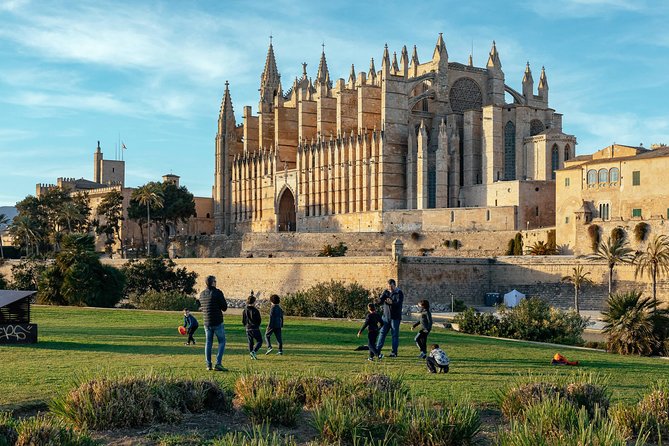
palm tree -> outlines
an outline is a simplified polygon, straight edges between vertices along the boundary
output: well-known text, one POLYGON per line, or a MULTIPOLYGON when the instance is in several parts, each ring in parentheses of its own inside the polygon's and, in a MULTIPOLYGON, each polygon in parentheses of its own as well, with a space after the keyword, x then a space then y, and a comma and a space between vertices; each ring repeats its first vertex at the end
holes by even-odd
POLYGON ((664 235, 658 235, 651 241, 648 244, 645 251, 640 253, 635 260, 636 267, 635 274, 635 278, 644 274, 649 276, 652 281, 652 296, 654 308, 657 312, 656 286, 658 277, 669 273, 669 239, 664 235))
POLYGON ((580 290, 583 285, 589 285, 593 283, 591 279, 587 277, 591 272, 583 272, 583 265, 579 265, 573 268, 573 273, 568 276, 564 276, 561 280, 564 282, 572 283, 574 287, 574 308, 577 313, 580 311, 579 306, 579 294, 580 290))
POLYGON ((147 256, 150 256, 150 207, 158 208, 162 208, 164 203, 162 194, 156 185, 151 183, 149 183, 137 189, 133 194, 133 198, 137 200, 141 204, 147 206, 147 256))
POLYGON ((3 226, 7 226, 10 222, 11 221, 4 213, 0 213, 0 258, 4 259, 4 254, 2 236, 3 226))
POLYGON ((629 248, 627 241, 618 239, 619 240, 613 240, 609 237, 605 242, 598 243, 596 251, 592 255, 588 256, 588 259, 593 260, 602 260, 606 261, 609 270, 608 281, 608 295, 610 296, 612 292, 613 274, 615 266, 620 263, 631 263, 634 259, 633 249, 629 248))
POLYGON ((37 248, 37 253, 39 256, 39 244, 38 242, 39 236, 34 223, 28 216, 22 216, 20 215, 15 218, 10 228, 10 232, 19 240, 23 239, 26 247, 26 256, 30 256, 29 250, 34 242, 37 248))
POLYGON ((72 233, 72 221, 77 222, 83 220, 84 216, 77 206, 71 202, 66 202, 58 209, 57 213, 59 220, 65 220, 67 224, 68 233, 72 233))

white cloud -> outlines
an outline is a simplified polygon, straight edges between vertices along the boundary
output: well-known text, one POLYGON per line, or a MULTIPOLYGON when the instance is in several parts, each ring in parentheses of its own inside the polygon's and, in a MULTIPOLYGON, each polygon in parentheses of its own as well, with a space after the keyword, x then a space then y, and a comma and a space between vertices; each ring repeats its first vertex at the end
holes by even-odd
POLYGON ((549 2, 530 0, 524 4, 525 6, 540 16, 548 18, 575 18, 600 17, 609 15, 620 12, 625 13, 635 12, 638 13, 647 13, 650 9, 647 0, 560 0, 549 2))
POLYGON ((34 137, 35 133, 31 131, 20 129, 6 129, 0 128, 0 143, 7 142, 30 139, 34 137))

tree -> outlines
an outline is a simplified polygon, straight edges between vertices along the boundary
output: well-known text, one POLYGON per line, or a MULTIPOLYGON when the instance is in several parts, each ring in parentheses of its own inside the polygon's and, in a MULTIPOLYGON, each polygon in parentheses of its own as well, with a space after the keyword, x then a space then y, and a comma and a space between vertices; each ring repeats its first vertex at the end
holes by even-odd
POLYGON ((607 264, 609 272, 608 277, 608 293, 610 296, 612 292, 613 274, 615 266, 620 263, 631 263, 634 258, 633 251, 625 240, 619 240, 613 241, 610 236, 606 241, 599 243, 594 253, 587 258, 591 260, 604 260, 607 264))
POLYGON ((543 241, 537 241, 528 249, 528 254, 533 255, 556 255, 558 252, 556 246, 550 244, 543 241))
POLYGON ((193 295, 195 283, 197 277, 197 273, 187 271, 186 268, 177 268, 177 266, 171 259, 167 259, 152 257, 142 261, 132 260, 125 265, 122 270, 126 278, 125 292, 126 296, 134 295, 140 297, 147 293, 152 291, 161 292, 175 292, 184 295, 193 295))
POLYGON ((113 190, 106 194, 101 201, 96 210, 98 215, 96 222, 96 234, 105 234, 106 237, 105 246, 111 258, 115 236, 121 244, 121 250, 123 253, 123 248, 120 229, 123 219, 123 196, 119 190, 113 190), (102 223, 99 218, 101 215, 103 218, 102 223))
POLYGON ((152 207, 156 210, 162 208, 164 202, 161 189, 159 183, 151 182, 140 187, 133 192, 132 199, 144 206, 146 206, 147 216, 147 256, 150 256, 150 245, 151 241, 150 232, 151 221, 150 210, 152 207))
POLYGON ((2 240, 2 233, 4 229, 11 221, 4 213, 0 213, 0 258, 4 260, 4 252, 2 240))
POLYGON ((580 312, 579 303, 579 296, 580 290, 583 285, 589 285, 593 283, 591 279, 587 277, 591 272, 583 272, 583 265, 579 265, 576 267, 572 268, 573 270, 572 274, 568 276, 564 276, 561 280, 564 282, 572 283, 574 287, 574 308, 577 313, 580 312))
POLYGON ((72 233, 72 226, 73 222, 76 224, 81 221, 84 217, 79 208, 71 201, 65 201, 60 207, 57 211, 58 220, 60 223, 65 222, 68 230, 68 233, 72 233))
POLYGON ((25 246, 25 253, 27 257, 35 254, 32 249, 33 245, 36 247, 36 255, 39 255, 39 242, 40 236, 37 224, 29 217, 25 215, 20 215, 15 217, 9 231, 15 239, 15 243, 18 242, 19 246, 25 246))
POLYGON ((652 284, 652 294, 653 306, 657 311, 656 287, 658 278, 669 273, 669 239, 664 235, 659 235, 647 244, 646 250, 637 255, 635 262, 636 267, 635 272, 635 278, 639 276, 647 275, 651 278, 652 284))
POLYGON ((176 228, 179 222, 184 222, 196 215, 194 197, 185 186, 178 187, 174 184, 170 182, 165 182, 160 184, 163 200, 163 206, 157 210, 155 217, 161 224, 163 235, 163 252, 167 251, 169 229, 168 224, 172 222, 176 228))

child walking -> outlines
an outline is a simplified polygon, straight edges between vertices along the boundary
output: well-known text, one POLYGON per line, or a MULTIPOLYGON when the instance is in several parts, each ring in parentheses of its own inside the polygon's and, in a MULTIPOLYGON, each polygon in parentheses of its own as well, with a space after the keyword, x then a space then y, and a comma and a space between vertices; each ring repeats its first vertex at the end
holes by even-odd
POLYGON ((260 331, 261 317, 259 310, 255 306, 256 298, 252 291, 250 296, 247 299, 247 304, 242 315, 242 322, 246 329, 250 355, 253 360, 257 359, 256 355, 262 344, 262 336, 260 331))
POLYGON ((383 326, 383 319, 376 311, 376 306, 371 302, 368 306, 368 312, 364 324, 358 332, 356 337, 360 337, 361 333, 367 328, 368 332, 368 343, 369 355, 368 360, 373 362, 375 355, 380 361, 384 355, 380 353, 376 346, 380 328, 383 326))
POLYGON ((426 300, 421 300, 418 304, 421 309, 420 315, 420 319, 412 326, 412 330, 420 325, 419 331, 414 340, 421 352, 419 357, 424 360, 427 356, 427 339, 433 325, 432 316, 430 310, 430 303, 426 300))
POLYGON ((194 334, 199 326, 197 319, 190 313, 189 309, 185 308, 183 309, 184 321, 183 326, 187 329, 188 339, 185 345, 195 344, 194 334))
POLYGON ((271 344, 271 337, 274 333, 278 344, 278 355, 282 355, 283 353, 282 330, 284 318, 282 309, 280 306, 280 297, 274 293, 269 299, 272 304, 269 315, 269 321, 266 330, 265 337, 267 348, 266 355, 273 351, 273 348, 271 344))
POLYGON ((430 373, 437 373, 437 368, 441 372, 445 373, 449 373, 449 365, 450 361, 448 357, 444 351, 440 349, 438 344, 432 344, 431 347, 431 351, 429 355, 426 359, 426 364, 428 369, 430 373))

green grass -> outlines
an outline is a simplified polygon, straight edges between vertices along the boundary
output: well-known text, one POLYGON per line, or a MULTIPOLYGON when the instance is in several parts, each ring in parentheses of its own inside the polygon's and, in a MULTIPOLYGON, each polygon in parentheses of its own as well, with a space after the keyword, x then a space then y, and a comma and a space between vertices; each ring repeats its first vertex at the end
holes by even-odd
MULTIPOLYGON (((437 398, 449 395, 467 395, 477 402, 485 404, 495 401, 495 391, 510 383, 517 374, 570 373, 575 369, 609 375, 609 386, 614 400, 634 401, 656 381, 668 375, 669 362, 660 358, 624 357, 606 353, 560 348, 560 352, 569 358, 579 360, 582 366, 572 368, 551 366, 550 361, 557 348, 525 343, 492 339, 435 329, 427 343, 439 343, 451 357, 451 372, 446 375, 428 375, 423 362, 416 359, 417 351, 409 325, 401 326, 400 357, 387 359, 378 364, 368 364, 365 352, 352 350, 359 345, 366 344, 366 334, 357 339, 355 335, 361 323, 357 322, 287 318, 284 330, 284 356, 260 354, 257 362, 248 357, 246 338, 239 315, 226 315, 227 348, 223 363, 231 372, 217 373, 206 371, 203 357, 204 331, 201 327, 196 334, 198 346, 184 347, 185 337, 178 335, 176 328, 182 321, 181 313, 35 306, 31 318, 39 327, 39 343, 31 346, 0 346, 0 409, 49 402, 51 398, 71 388, 76 379, 112 372, 152 372, 195 378, 214 377, 231 384, 240 373, 250 371, 269 371, 290 374, 302 373, 329 376, 349 376, 366 370, 402 375, 415 393, 437 398)), ((389 337, 384 350, 388 353, 389 337)))

